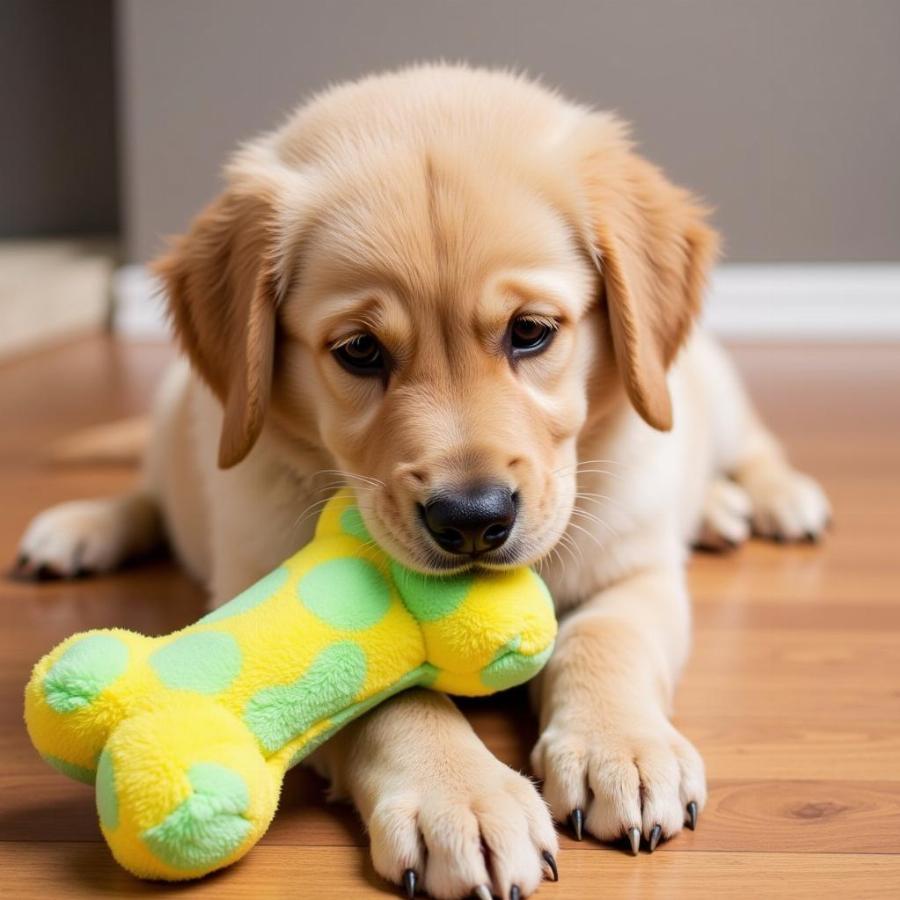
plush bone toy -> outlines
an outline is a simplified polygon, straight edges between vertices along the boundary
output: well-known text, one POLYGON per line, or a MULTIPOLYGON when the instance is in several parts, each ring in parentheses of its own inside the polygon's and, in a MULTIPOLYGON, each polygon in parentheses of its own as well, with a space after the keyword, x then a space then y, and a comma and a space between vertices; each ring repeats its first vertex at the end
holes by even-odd
POLYGON ((256 844, 274 816, 284 772, 349 721, 403 688, 418 685, 464 695, 487 694, 525 681, 537 673, 551 652, 556 628, 550 596, 537 575, 525 568, 496 574, 440 578, 419 575, 390 560, 369 538, 349 491, 340 493, 325 507, 312 542, 238 597, 182 631, 154 639, 121 629, 91 631, 67 639, 37 664, 26 690, 25 718, 34 745, 49 763, 67 775, 96 786, 96 801, 103 833, 119 863, 139 877, 174 880, 198 877, 236 861, 256 844))

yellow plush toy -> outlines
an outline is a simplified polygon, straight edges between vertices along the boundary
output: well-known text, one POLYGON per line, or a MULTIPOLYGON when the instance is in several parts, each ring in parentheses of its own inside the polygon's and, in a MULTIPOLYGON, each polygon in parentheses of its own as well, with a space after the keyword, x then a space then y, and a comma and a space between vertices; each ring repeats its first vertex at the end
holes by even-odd
POLYGON ((195 878, 233 863, 251 849, 265 832, 275 812, 284 773, 347 722, 400 690, 418 685, 463 695, 483 695, 521 683, 537 673, 551 652, 557 628, 548 591, 536 574, 525 568, 494 574, 428 577, 404 568, 373 545, 349 491, 342 491, 326 505, 312 542, 263 579, 195 624, 169 636, 150 638, 122 629, 97 630, 70 637, 36 664, 25 694, 25 719, 32 741, 46 761, 69 776, 94 785, 101 828, 118 862, 139 877, 174 880, 195 878))

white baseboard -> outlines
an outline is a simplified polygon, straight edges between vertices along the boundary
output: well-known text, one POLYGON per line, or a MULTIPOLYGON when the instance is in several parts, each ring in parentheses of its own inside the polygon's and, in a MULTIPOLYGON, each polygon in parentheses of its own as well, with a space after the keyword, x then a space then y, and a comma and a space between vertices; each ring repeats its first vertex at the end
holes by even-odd
MULTIPOLYGON (((711 330, 725 338, 781 340, 900 340, 900 264, 730 264, 719 266, 713 274, 703 320, 711 330)), ((169 334, 158 286, 143 266, 133 265, 119 269, 114 280, 115 309, 114 326, 122 335, 144 338, 162 338, 169 334)))
POLYGON ((152 276, 147 267, 139 264, 131 264, 118 268, 113 279, 113 292, 114 302, 112 322, 114 331, 123 336, 138 339, 163 339, 170 337, 170 330, 164 307, 164 297, 162 287, 158 280, 152 276))
POLYGON ((782 340, 900 340, 900 264, 873 263, 869 264, 736 264, 719 266, 713 274, 703 320, 710 329, 723 337, 782 340))

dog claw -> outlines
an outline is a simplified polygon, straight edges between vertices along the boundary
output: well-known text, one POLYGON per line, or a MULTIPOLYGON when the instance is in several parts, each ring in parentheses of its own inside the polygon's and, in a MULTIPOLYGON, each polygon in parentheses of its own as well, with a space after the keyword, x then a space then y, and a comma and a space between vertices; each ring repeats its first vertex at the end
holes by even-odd
POLYGON ((641 835, 640 828, 634 827, 627 832, 627 837, 632 855, 637 857, 639 850, 641 835))
POLYGON ((698 817, 698 807, 696 801, 691 801, 687 804, 688 822, 688 826, 693 832, 696 828, 698 817))
POLYGON ((510 889, 509 900, 520 900, 521 896, 520 888, 516 885, 512 885, 510 889))
POLYGON ((552 879, 555 883, 559 881, 559 874, 556 861, 553 855, 548 851, 544 850, 542 853, 542 857, 551 871, 552 875, 552 879))
POLYGON ((405 894, 408 900, 411 900, 415 897, 417 885, 417 876, 415 870, 410 867, 403 872, 402 881, 405 894))
POLYGON ((570 822, 575 839, 580 842, 583 838, 584 813, 581 808, 575 808, 570 815, 570 822))
POLYGON ((651 831, 648 842, 649 852, 653 853, 659 844, 661 837, 661 825, 655 825, 651 831))
POLYGON ((475 887, 473 891, 474 896, 478 898, 478 900, 493 900, 490 888, 486 884, 482 884, 475 887))

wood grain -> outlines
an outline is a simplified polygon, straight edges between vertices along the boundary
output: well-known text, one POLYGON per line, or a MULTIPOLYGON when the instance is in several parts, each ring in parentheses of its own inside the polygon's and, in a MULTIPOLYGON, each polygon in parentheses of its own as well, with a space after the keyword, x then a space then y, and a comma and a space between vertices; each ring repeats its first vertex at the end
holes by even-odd
MULTIPOLYGON (((734 352, 765 415, 783 437, 796 462, 824 481, 836 509, 835 529, 821 546, 780 547, 754 543, 728 556, 696 555, 689 569, 696 611, 694 652, 677 698, 676 721, 706 756, 711 800, 698 829, 637 860, 589 840, 580 845, 562 836, 561 884, 544 886, 540 897, 897 897, 900 893, 900 354, 894 346, 739 346, 734 352)), ((10 897, 126 897, 166 893, 221 897, 371 897, 396 895, 370 869, 363 830, 351 808, 325 804, 323 783, 306 770, 290 774, 279 814, 264 842, 236 868, 198 884, 176 888, 139 884, 116 866, 100 839, 90 790, 57 776, 37 758, 21 725, 21 692, 30 667, 40 655, 72 631, 115 624, 161 634, 199 616, 203 593, 164 559, 100 580, 51 585, 0 580, 5 625, 0 633, 0 880, 10 897)), ((0 559, 12 560, 18 537, 32 514, 55 501, 120 491, 134 475, 128 465, 48 465, 45 448, 79 428, 126 417, 145 409, 170 351, 158 345, 123 345, 95 337, 0 366, 0 559)), ((522 690, 502 697, 462 703, 478 731, 502 760, 524 769, 535 731, 522 690)))

